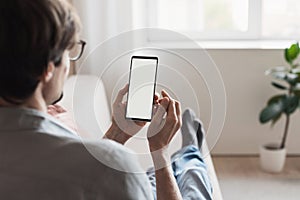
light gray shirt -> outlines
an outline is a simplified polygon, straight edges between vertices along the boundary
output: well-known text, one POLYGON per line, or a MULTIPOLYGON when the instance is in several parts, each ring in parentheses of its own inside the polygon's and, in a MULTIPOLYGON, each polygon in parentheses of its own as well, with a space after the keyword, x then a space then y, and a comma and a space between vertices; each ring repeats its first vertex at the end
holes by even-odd
POLYGON ((110 199, 114 200, 121 199, 153 199, 150 183, 145 173, 131 173, 142 171, 138 163, 137 159, 132 156, 128 156, 128 150, 121 145, 113 141, 105 139, 97 141, 83 141, 73 132, 49 115, 32 109, 10 108, 0 108, 0 199, 4 199, 8 200, 13 199, 48 200, 46 199, 67 200, 110 199), (93 155, 89 152, 92 151, 93 155))

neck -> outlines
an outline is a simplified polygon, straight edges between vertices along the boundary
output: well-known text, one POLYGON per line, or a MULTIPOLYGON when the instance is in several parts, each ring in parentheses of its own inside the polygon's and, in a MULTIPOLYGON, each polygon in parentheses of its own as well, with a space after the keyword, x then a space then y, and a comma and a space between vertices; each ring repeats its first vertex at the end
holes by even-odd
POLYGON ((0 106, 3 107, 13 107, 26 108, 35 109, 45 113, 47 112, 47 108, 46 103, 43 97, 41 88, 40 83, 37 88, 33 94, 29 98, 24 101, 24 103, 17 105, 12 104, 8 102, 1 98, 0 99, 0 106))

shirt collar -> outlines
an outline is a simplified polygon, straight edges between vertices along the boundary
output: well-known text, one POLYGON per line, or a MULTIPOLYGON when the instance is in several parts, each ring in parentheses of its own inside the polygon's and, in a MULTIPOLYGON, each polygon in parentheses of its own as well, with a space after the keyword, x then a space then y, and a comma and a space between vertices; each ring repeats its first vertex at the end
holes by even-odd
POLYGON ((23 131, 31 131, 51 134, 61 136, 77 137, 77 134, 75 132, 68 128, 56 119, 48 114, 42 112, 35 109, 26 108, 6 107, 0 107, 0 132, 23 131))

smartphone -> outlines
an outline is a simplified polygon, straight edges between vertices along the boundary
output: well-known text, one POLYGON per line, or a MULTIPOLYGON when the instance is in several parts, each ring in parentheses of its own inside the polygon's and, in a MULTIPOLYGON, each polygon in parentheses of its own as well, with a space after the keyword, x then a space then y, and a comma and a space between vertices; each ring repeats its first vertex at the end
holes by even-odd
POLYGON ((129 79, 129 88, 127 97, 126 116, 124 116, 128 119, 143 121, 152 121, 154 99, 156 83, 158 64, 158 57, 146 56, 132 56, 131 59, 129 79))

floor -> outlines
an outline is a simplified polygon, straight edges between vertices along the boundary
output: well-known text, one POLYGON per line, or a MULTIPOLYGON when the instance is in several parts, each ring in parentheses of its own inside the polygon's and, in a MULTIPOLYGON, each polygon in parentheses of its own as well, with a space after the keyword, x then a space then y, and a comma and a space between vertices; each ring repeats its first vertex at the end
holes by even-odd
POLYGON ((300 200, 300 157, 287 157, 285 167, 283 172, 279 174, 272 174, 263 172, 260 168, 259 163, 259 157, 222 157, 224 156, 216 157, 216 156, 212 158, 219 181, 224 200, 295 200, 300 200))

